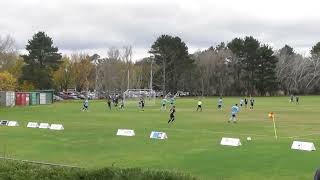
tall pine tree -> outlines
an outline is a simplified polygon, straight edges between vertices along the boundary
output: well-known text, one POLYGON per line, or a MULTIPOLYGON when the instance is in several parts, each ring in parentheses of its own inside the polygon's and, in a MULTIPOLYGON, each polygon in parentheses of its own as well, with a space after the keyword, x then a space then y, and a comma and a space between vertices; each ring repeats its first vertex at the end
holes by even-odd
POLYGON ((257 60, 257 66, 255 70, 255 79, 254 77, 255 82, 255 86, 258 91, 261 95, 266 95, 267 92, 272 92, 276 90, 278 86, 278 84, 275 70, 276 68, 277 58, 274 54, 273 49, 266 45, 263 45, 263 46, 259 48, 258 53, 259 57, 257 60))
POLYGON ((39 32, 34 35, 32 39, 28 41, 28 44, 26 45, 26 49, 28 52, 28 54, 22 56, 24 60, 25 64, 22 69, 22 75, 19 81, 26 81, 33 84, 37 89, 46 89, 53 88, 53 72, 58 69, 62 61, 61 60, 62 57, 60 53, 58 53, 58 48, 53 46, 53 40, 43 32, 39 32))
MULTIPOLYGON (((241 81, 244 85, 245 93, 254 95, 257 90, 259 94, 264 95, 268 92, 274 91, 277 87, 277 82, 275 70, 277 61, 277 59, 272 49, 265 45, 261 46, 259 41, 251 36, 249 37, 245 37, 244 39, 238 38, 233 39, 229 44, 228 42, 228 47, 232 52, 237 60, 237 67, 235 72, 236 76, 235 82, 240 83, 241 81)), ((240 87, 240 85, 235 84, 235 88, 240 87)), ((240 93, 241 93, 242 89, 240 88, 240 93)))
POLYGON ((185 74, 190 70, 193 60, 189 57, 188 48, 184 42, 178 37, 173 37, 169 35, 162 35, 157 39, 151 47, 150 53, 154 55, 156 64, 159 65, 160 69, 155 75, 156 75, 155 79, 158 79, 162 81, 160 87, 164 92, 168 91, 174 93, 182 89, 185 79, 185 74))

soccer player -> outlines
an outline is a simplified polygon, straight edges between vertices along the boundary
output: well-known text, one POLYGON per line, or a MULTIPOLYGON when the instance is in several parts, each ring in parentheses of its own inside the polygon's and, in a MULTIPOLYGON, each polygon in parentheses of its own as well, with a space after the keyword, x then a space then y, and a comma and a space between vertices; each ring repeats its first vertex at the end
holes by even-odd
POLYGON ((244 101, 241 97, 240 100, 240 108, 242 108, 244 101))
POLYGON ((170 105, 171 107, 174 106, 175 102, 174 96, 173 95, 170 99, 170 105))
POLYGON ((89 102, 88 100, 87 97, 83 103, 83 106, 82 111, 83 111, 87 110, 88 112, 89 102))
POLYGON ((253 97, 251 97, 250 100, 250 109, 253 110, 254 104, 255 101, 253 97))
POLYGON ((196 110, 197 112, 200 108, 200 112, 202 112, 202 102, 199 98, 198 103, 198 105, 196 110))
POLYGON ((218 103, 218 110, 222 110, 223 101, 221 96, 220 98, 219 96, 218 103))
POLYGON ((124 110, 124 101, 125 100, 121 99, 120 106, 120 110, 124 110))
POLYGON ((292 103, 294 99, 294 96, 292 95, 291 94, 289 102, 292 103))
POLYGON ((236 123, 236 116, 239 111, 239 109, 238 104, 235 104, 235 105, 231 107, 231 116, 228 122, 229 124, 232 120, 233 123, 236 123))
POLYGON ((167 100, 166 98, 163 98, 161 102, 162 103, 161 110, 164 111, 166 110, 166 106, 167 100))
POLYGON ((246 96, 244 100, 245 104, 245 108, 247 108, 248 102, 248 100, 246 96))
POLYGON ((141 110, 144 111, 145 102, 143 98, 141 98, 140 101, 141 110))
POLYGON ((320 169, 318 169, 315 174, 314 179, 315 180, 320 180, 320 169))
POLYGON ((169 112, 170 112, 170 114, 168 124, 171 122, 172 123, 173 123, 175 119, 175 115, 176 109, 175 111, 175 106, 173 105, 169 112))
POLYGON ((117 107, 119 102, 119 98, 117 94, 114 101, 114 106, 117 107))
POLYGON ((111 98, 109 97, 107 101, 107 104, 110 111, 111 109, 111 98))
POLYGON ((299 104, 299 96, 296 96, 296 104, 299 104))

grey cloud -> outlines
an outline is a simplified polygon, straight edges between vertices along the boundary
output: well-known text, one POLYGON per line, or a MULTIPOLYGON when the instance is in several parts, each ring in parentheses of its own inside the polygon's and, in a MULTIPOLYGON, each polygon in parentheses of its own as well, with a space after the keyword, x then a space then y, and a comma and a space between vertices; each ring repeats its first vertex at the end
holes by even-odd
POLYGON ((217 44, 222 41, 226 42, 236 37, 250 35, 254 36, 264 43, 272 43, 276 48, 280 48, 285 44, 289 44, 300 49, 307 49, 320 40, 320 32, 319 17, 304 19, 303 18, 290 20, 280 17, 276 20, 265 18, 258 17, 231 9, 221 8, 218 2, 211 4, 206 4, 206 1, 201 1, 194 6, 185 7, 182 1, 149 1, 132 3, 132 1, 93 1, 88 0, 50 1, 33 0, 29 1, 15 0, 3 2, 2 6, 6 7, 0 14, 0 34, 11 34, 15 38, 19 48, 24 48, 28 39, 31 39, 32 35, 38 31, 44 31, 53 38, 55 44, 62 50, 75 51, 90 49, 90 50, 105 48, 113 46, 120 47, 124 45, 131 45, 139 50, 141 54, 145 48, 145 56, 153 42, 160 34, 169 34, 179 36, 193 49, 208 47, 217 44))

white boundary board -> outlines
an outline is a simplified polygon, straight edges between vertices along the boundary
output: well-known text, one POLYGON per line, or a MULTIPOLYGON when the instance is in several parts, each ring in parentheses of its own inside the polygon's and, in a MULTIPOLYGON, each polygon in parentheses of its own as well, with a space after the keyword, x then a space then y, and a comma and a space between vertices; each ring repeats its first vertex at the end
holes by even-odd
POLYGON ((134 130, 128 129, 118 129, 117 134, 115 135, 120 136, 135 136, 135 134, 134 130))
POLYGON ((62 124, 51 124, 50 129, 51 130, 64 130, 64 128, 62 124))
POLYGON ((223 137, 220 143, 221 145, 228 146, 241 146, 241 143, 239 138, 231 138, 223 137))
POLYGON ((162 132, 152 131, 150 135, 150 138, 155 139, 163 139, 161 140, 166 139, 168 138, 165 132, 162 132))
POLYGON ((293 143, 291 147, 291 149, 297 150, 310 151, 315 151, 316 149, 314 145, 314 143, 310 142, 294 141, 293 142, 293 143))
POLYGON ((12 127, 19 126, 19 123, 16 121, 9 121, 8 126, 12 127))
POLYGON ((40 123, 39 128, 42 129, 49 129, 50 127, 51 126, 47 123, 40 123))
POLYGON ((40 125, 36 122, 28 122, 27 127, 30 128, 38 128, 39 126, 40 125))

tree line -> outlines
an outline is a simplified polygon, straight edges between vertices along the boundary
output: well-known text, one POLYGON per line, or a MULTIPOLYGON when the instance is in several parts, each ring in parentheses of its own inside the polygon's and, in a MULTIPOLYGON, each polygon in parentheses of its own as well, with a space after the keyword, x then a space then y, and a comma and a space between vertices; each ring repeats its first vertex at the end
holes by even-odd
POLYGON ((181 38, 168 35, 162 35, 156 39, 149 49, 150 56, 134 62, 132 58, 134 49, 130 46, 119 48, 111 47, 106 50, 107 57, 101 57, 97 54, 92 55, 75 53, 68 56, 59 53, 59 48, 55 47, 52 39, 44 32, 37 32, 28 42, 26 46, 27 54, 21 55, 17 51, 13 37, 9 36, 0 36, 0 90, 4 91, 9 90, 29 91, 39 89, 54 89, 59 92, 72 87, 79 91, 95 91, 103 95, 123 92, 127 89, 152 89, 166 93, 175 93, 179 91, 186 91, 194 95, 262 95, 314 94, 320 91, 320 42, 311 48, 310 55, 306 57, 296 52, 288 44, 277 51, 251 36, 240 38, 235 38, 228 42, 222 42, 216 46, 208 47, 207 49, 190 54, 187 46, 181 38))

